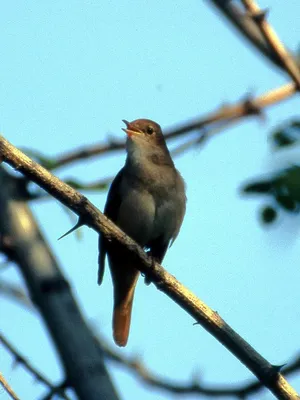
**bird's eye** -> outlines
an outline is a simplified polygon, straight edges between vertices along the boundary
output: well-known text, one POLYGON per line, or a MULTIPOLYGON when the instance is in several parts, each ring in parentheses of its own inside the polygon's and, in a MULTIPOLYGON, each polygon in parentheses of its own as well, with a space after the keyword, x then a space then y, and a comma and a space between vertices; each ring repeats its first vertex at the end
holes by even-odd
POLYGON ((152 135, 154 132, 154 130, 152 126, 148 126, 146 130, 146 133, 150 135, 152 135))

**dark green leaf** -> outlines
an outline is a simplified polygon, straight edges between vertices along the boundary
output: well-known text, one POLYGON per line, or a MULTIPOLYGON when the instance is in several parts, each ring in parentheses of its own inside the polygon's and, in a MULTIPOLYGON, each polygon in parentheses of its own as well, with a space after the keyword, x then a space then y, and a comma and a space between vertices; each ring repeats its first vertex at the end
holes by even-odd
POLYGON ((293 138, 287 135, 282 131, 277 131, 279 132, 274 133, 272 137, 273 142, 275 146, 280 148, 281 147, 289 146, 295 143, 296 140, 293 138))
POLYGON ((242 191, 245 193, 259 193, 257 194, 264 193, 269 193, 272 191, 273 183, 271 180, 269 181, 259 181, 247 184, 243 187, 242 186, 242 191))
POLYGON ((265 206, 261 211, 261 218, 263 223, 265 224, 269 224, 274 222, 277 217, 277 212, 274 208, 270 206, 265 206))
POLYGON ((279 148, 292 145, 300 141, 300 121, 298 120, 289 120, 283 125, 278 129, 275 130, 271 135, 271 139, 276 147, 279 148))
POLYGON ((276 200, 280 206, 281 205, 286 211, 292 212, 295 212, 297 209, 297 202, 289 196, 287 195, 277 195, 276 198, 276 200))

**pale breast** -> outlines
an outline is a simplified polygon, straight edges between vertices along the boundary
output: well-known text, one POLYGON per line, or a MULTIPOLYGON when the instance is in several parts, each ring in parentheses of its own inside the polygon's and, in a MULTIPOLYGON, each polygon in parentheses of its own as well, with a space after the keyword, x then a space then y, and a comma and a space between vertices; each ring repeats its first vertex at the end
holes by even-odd
POLYGON ((180 228, 185 211, 185 193, 184 183, 180 175, 173 166, 167 165, 156 165, 149 163, 144 163, 137 168, 131 168, 130 173, 126 175, 123 184, 123 197, 118 220, 119 226, 130 236, 143 246, 159 237, 164 237, 164 241, 168 242, 176 237, 180 228))
POLYGON ((141 246, 145 246, 146 244, 151 238, 153 230, 156 210, 155 203, 152 195, 143 189, 132 186, 127 186, 126 192, 123 196, 118 215, 117 223, 120 228, 133 239, 137 241, 141 246))
POLYGON ((185 196, 184 191, 178 191, 177 188, 172 188, 174 189, 170 190, 164 201, 158 201, 156 204, 156 208, 155 225, 154 232, 157 237, 162 236, 165 238, 165 241, 169 241, 176 238, 182 222, 185 212, 185 196))

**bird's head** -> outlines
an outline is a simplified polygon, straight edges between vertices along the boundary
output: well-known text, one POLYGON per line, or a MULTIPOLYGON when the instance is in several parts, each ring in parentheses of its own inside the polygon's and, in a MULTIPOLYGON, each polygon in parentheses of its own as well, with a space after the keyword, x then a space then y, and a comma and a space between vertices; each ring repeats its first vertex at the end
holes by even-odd
POLYGON ((160 125, 155 122, 148 119, 138 119, 131 122, 124 120, 122 121, 126 124, 126 128, 122 128, 126 133, 129 139, 137 143, 144 143, 146 142, 152 145, 159 145, 164 139, 160 125))
POLYGON ((124 120, 122 121, 126 124, 126 128, 122 128, 127 135, 127 151, 129 159, 138 163, 145 158, 157 164, 173 163, 170 156, 160 125, 153 121, 148 119, 138 119, 131 122, 124 120))

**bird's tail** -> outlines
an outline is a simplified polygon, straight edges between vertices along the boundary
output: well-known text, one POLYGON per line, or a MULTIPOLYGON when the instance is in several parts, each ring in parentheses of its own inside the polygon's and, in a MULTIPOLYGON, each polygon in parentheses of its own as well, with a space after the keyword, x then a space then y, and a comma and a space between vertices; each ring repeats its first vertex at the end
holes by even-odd
POLYGON ((113 332, 114 340, 117 345, 122 347, 126 346, 128 339, 130 327, 132 307, 133 303, 133 296, 129 303, 125 306, 121 304, 114 307, 113 316, 113 332))
POLYGON ((121 284, 115 286, 114 306, 113 313, 113 334, 114 340, 117 345, 122 347, 127 345, 128 338, 129 334, 133 301, 135 288, 139 274, 138 270, 134 270, 130 276, 130 280, 127 274, 126 281, 121 284))

